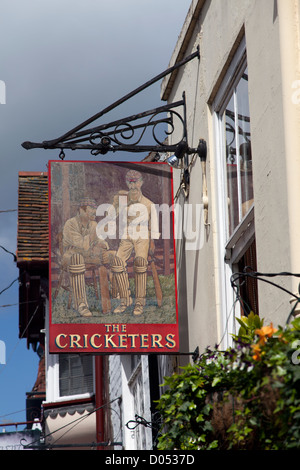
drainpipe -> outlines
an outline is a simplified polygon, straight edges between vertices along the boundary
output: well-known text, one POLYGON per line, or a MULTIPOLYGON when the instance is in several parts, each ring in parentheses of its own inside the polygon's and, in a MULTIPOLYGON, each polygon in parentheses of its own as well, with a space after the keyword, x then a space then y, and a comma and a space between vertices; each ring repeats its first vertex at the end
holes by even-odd
MULTIPOLYGON (((288 210, 289 220, 288 234, 290 242, 290 268, 293 273, 300 273, 300 0, 277 0, 279 28, 281 61, 282 86, 283 108, 283 118, 285 145, 285 154, 287 181, 288 210)), ((295 294, 298 294, 299 279, 294 277, 292 280, 292 289, 295 294)), ((299 302, 294 314, 300 314, 300 306, 299 302)))

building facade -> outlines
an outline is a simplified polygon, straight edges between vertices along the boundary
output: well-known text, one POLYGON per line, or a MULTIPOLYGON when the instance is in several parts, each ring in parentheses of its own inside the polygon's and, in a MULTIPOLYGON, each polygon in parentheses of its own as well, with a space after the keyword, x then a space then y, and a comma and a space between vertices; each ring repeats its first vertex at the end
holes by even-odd
MULTIPOLYGON (((299 211, 296 207, 300 198, 300 152, 300 87, 300 2, 295 0, 281 1, 193 0, 168 66, 172 66, 199 48, 200 57, 164 78, 161 89, 161 99, 173 104, 185 94, 187 113, 187 141, 189 147, 196 148, 200 138, 206 141, 208 150, 206 165, 202 164, 198 156, 189 156, 181 169, 174 169, 174 202, 182 206, 181 215, 193 208, 193 215, 189 220, 193 232, 198 231, 200 242, 195 246, 188 238, 178 239, 176 248, 180 341, 180 354, 176 359, 169 356, 157 358, 158 375, 162 384, 163 377, 191 359, 191 353, 199 348, 200 354, 208 346, 218 345, 224 349, 230 346, 232 334, 238 333, 238 325, 235 319, 254 311, 268 323, 285 325, 293 306, 291 293, 298 293, 298 278, 287 274, 299 274, 300 252, 296 242, 299 237, 299 211), (234 275, 242 272, 263 274, 245 277, 239 285, 234 283, 234 275), (189 170, 189 184, 185 186, 185 170, 189 170), (269 274, 278 287, 262 281, 271 279, 269 274), (198 218, 197 205, 202 206, 203 213, 198 218)), ((179 139, 175 129, 168 143, 179 139)), ((175 216, 175 224, 183 222, 175 216)))
MULTIPOLYGON (((208 146, 206 169, 207 192, 203 192, 201 164, 197 160, 191 164, 189 196, 182 203, 208 203, 208 224, 204 228, 204 243, 199 252, 186 251, 182 266, 179 262, 179 294, 184 285, 189 295, 179 298, 181 309, 188 312, 187 339, 190 351, 198 344, 202 350, 206 345, 221 344, 225 348, 230 342, 230 334, 235 332, 235 316, 242 313, 231 284, 231 275, 246 268, 263 273, 299 272, 299 251, 295 242, 299 235, 299 213, 294 206, 299 199, 299 101, 297 97, 299 92, 299 1, 264 1, 231 1, 193 2, 172 57, 171 63, 200 46, 200 60, 190 62, 175 76, 166 77, 162 86, 162 98, 171 101, 176 100, 184 91, 187 98, 189 146, 195 147, 199 138, 205 138, 208 146)), ((250 279, 241 295, 244 302, 243 314, 251 309, 273 324, 284 324, 290 312, 290 298, 284 296, 279 289, 272 289, 265 283, 250 279)), ((279 284, 292 292, 298 292, 298 283, 296 277, 277 277, 279 284)))
MULTIPOLYGON (((43 407, 46 443, 71 446, 98 443, 97 448, 114 449, 151 449, 155 446, 157 418, 155 404, 162 390, 163 377, 171 374, 192 358, 194 352, 218 344, 223 349, 231 345, 231 335, 237 332, 236 318, 253 311, 275 326, 285 324, 292 307, 290 293, 298 293, 298 281, 294 274, 299 273, 300 259, 299 239, 300 233, 300 102, 300 0, 193 0, 170 61, 171 67, 199 48, 199 56, 164 78, 161 88, 161 99, 172 104, 184 95, 186 100, 187 141, 189 148, 196 148, 200 139, 205 139, 207 147, 207 161, 202 163, 197 154, 184 158, 182 168, 173 170, 175 202, 181 207, 181 214, 189 214, 187 220, 193 234, 198 234, 197 243, 186 235, 176 241, 176 254, 180 347, 180 355, 111 355, 101 359, 90 356, 71 355, 63 358, 47 354, 47 299, 44 303, 45 309, 39 313, 40 323, 28 330, 29 344, 40 342, 45 346, 47 387, 43 407), (245 276, 239 285, 233 276, 242 272, 255 275, 245 276), (271 276, 280 288, 263 281, 271 276), (39 337, 41 328, 45 330, 45 342, 39 337)), ((28 253, 23 256, 18 245, 19 267, 36 282, 36 267, 44 266, 45 258, 25 260, 28 253)), ((20 317, 26 324, 30 312, 20 309, 20 317)), ((176 130, 169 136, 170 144, 180 137, 176 130)), ((19 294, 28 300, 28 290, 19 294)), ((41 290, 46 276, 38 281, 41 290)), ((175 226, 183 221, 175 216, 175 226)), ((19 219, 19 244, 21 235, 19 219)))

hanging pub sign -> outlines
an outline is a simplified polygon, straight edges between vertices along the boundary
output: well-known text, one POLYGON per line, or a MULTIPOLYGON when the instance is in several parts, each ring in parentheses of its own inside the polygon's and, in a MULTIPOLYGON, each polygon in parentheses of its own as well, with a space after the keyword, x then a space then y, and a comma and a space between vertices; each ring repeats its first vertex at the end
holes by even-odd
POLYGON ((49 353, 168 353, 179 352, 178 335, 178 326, 172 185, 172 168, 164 163, 93 162, 88 161, 49 161, 49 222, 50 242, 49 353))

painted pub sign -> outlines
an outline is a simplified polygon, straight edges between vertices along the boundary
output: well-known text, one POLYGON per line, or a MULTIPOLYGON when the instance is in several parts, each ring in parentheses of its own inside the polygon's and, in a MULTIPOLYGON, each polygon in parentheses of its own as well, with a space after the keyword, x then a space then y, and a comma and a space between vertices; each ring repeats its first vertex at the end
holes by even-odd
POLYGON ((179 351, 178 336, 178 312, 177 307, 172 182, 172 168, 164 163, 94 162, 89 161, 49 161, 49 222, 50 242, 49 353, 167 353, 179 351))

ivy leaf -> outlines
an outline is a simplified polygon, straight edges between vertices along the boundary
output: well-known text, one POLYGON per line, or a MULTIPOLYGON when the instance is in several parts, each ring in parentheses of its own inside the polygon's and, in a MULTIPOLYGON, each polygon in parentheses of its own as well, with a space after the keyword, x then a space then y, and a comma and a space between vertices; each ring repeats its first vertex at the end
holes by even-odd
POLYGON ((284 376, 286 373, 286 369, 279 365, 277 365, 276 371, 277 369, 277 374, 280 376, 284 376))
POLYGON ((221 383, 221 378, 217 376, 217 377, 214 378, 212 382, 212 387, 215 387, 220 381, 221 383))
POLYGON ((209 421, 205 421, 205 423, 203 429, 205 431, 213 431, 213 427, 212 425, 209 421))

